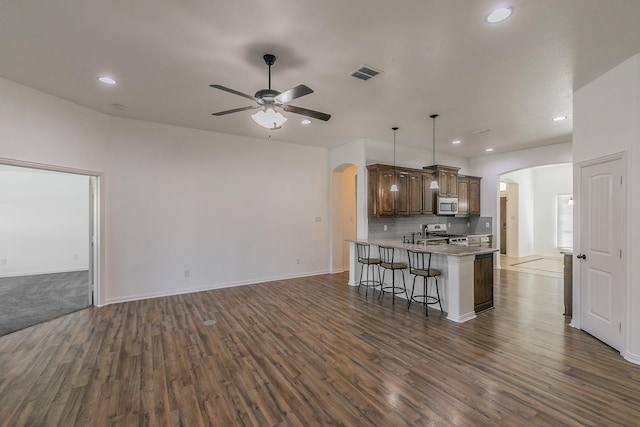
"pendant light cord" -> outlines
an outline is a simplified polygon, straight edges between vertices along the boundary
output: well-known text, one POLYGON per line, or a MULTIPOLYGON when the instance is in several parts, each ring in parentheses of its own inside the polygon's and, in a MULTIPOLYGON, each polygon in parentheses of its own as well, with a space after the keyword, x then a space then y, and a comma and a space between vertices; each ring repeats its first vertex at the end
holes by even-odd
POLYGON ((434 166, 436 165, 435 152, 435 120, 438 116, 438 114, 434 114, 430 116, 433 120, 433 140, 432 138, 433 144, 432 161, 434 166))

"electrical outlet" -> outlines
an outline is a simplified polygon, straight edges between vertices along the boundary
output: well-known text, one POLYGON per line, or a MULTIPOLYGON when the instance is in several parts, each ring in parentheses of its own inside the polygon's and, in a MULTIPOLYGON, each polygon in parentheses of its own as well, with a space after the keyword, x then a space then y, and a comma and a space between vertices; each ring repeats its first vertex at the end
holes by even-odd
POLYGON ((387 225, 384 225, 383 227, 383 231, 388 231, 388 229, 387 225))
POLYGON ((5 258, 0 260, 0 265, 7 265, 7 259, 5 258))
POLYGON ((296 264, 300 264, 300 259, 296 259, 296 264))
POLYGON ((490 227, 490 223, 488 222, 486 222, 485 225, 486 228, 489 228, 490 227))
POLYGON ((467 227, 469 228, 470 227, 470 223, 468 221, 467 223, 467 227))
POLYGON ((76 254, 74 255, 73 256, 73 260, 78 260, 78 255, 76 254))
POLYGON ((317 217, 315 217, 315 221, 317 222, 321 222, 322 220, 323 219, 319 216, 317 217))
POLYGON ((419 224, 418 230, 419 229, 421 232, 423 228, 423 224, 419 224))
POLYGON ((184 277, 186 278, 190 277, 190 270, 186 269, 188 270, 184 270, 184 277))

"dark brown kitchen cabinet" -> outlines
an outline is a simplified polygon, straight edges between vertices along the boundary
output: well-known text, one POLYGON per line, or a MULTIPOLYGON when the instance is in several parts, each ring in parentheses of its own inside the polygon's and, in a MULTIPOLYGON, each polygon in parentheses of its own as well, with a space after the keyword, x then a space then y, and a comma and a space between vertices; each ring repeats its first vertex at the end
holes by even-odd
POLYGON ((438 182, 439 188, 437 195, 441 197, 458 197, 458 172, 459 168, 447 166, 439 165, 435 165, 435 171, 438 182))
POLYGON ((418 172, 408 172, 408 181, 409 189, 408 193, 409 199, 409 215, 419 215, 423 213, 423 178, 422 173, 418 172))
POLYGON ((480 198, 481 178, 477 177, 469 177, 469 214, 479 216, 481 213, 480 205, 481 206, 480 198))
POLYGON ((457 182, 458 188, 458 215, 469 215, 469 185, 470 181, 468 177, 459 174, 457 182))
POLYGON ((434 207, 435 205, 434 196, 435 198, 435 190, 430 189, 430 186, 434 178, 434 172, 430 171, 424 171, 421 173, 422 185, 422 214, 431 214, 435 213, 434 207))
POLYGON ((409 173, 401 168, 396 168, 386 165, 372 165, 368 167, 368 213, 370 217, 379 217, 402 216, 409 215, 410 209, 410 195, 409 197, 410 186, 409 173), (389 191, 394 183, 398 186, 398 192, 393 192, 389 191))
POLYGON ((476 255, 474 263, 474 311, 477 313, 488 309, 494 307, 493 288, 494 284, 493 267, 493 253, 476 255))
POLYGON ((458 215, 467 215, 476 216, 480 215, 480 179, 482 178, 462 175, 458 175, 458 215))

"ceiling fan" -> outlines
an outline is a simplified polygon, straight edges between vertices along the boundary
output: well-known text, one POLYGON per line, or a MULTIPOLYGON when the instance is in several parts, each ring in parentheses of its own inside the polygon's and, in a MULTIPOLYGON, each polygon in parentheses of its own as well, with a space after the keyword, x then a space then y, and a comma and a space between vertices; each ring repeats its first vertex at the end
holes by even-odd
POLYGON ((211 87, 247 98, 256 102, 259 105, 243 107, 214 113, 211 114, 215 116, 220 116, 237 112, 256 109, 261 109, 257 113, 252 115, 252 119, 261 126, 271 130, 278 129, 288 120, 280 113, 275 108, 279 108, 285 111, 325 121, 329 120, 332 115, 287 104, 292 100, 313 93, 312 89, 305 85, 301 84, 290 89, 282 93, 271 88, 271 66, 275 63, 276 57, 272 54, 266 54, 262 57, 269 68, 269 88, 257 91, 254 96, 249 95, 217 84, 209 85, 211 87))

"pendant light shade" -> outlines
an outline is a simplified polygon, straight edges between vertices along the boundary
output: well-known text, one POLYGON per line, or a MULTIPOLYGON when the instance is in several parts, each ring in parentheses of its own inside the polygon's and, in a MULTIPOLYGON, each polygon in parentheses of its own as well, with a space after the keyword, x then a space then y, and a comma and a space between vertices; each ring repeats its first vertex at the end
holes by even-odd
MULTIPOLYGON (((435 150, 435 120, 438 116, 438 114, 434 114, 430 116, 432 118, 433 122, 433 152, 432 157, 433 163, 431 163, 435 166, 436 165, 435 150)), ((439 187, 436 176, 434 176, 434 178, 430 184, 429 189, 439 189, 439 187)))
POLYGON ((390 188, 391 193, 392 192, 399 192, 398 187, 396 183, 396 175, 395 171, 396 167, 396 132, 398 129, 398 127, 393 127, 392 129, 394 133, 393 157, 393 169, 394 173, 393 178, 393 183, 390 188))

